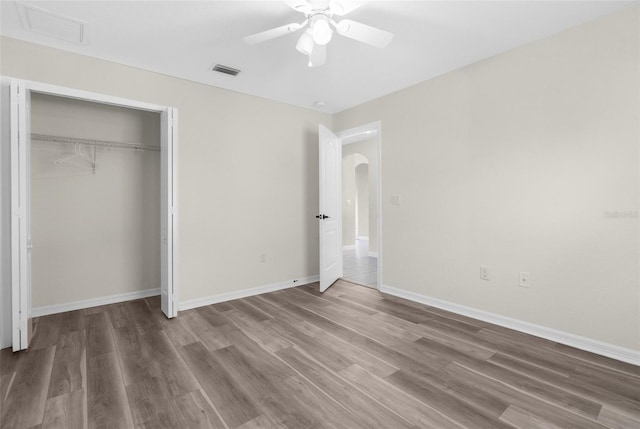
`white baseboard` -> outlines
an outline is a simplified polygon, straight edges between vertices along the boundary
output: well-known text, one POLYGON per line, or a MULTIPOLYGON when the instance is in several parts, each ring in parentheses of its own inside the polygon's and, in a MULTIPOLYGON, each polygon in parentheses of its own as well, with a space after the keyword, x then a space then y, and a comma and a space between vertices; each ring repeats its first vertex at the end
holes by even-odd
POLYGON ((31 308, 31 317, 37 317, 93 307, 143 298, 160 295, 160 288, 155 289, 151 289, 102 297, 93 299, 84 300, 61 304, 31 308))
POLYGON ((369 257, 378 258, 378 252, 369 251, 368 254, 369 257))
POLYGON ((357 248, 356 247, 356 246, 354 243, 353 245, 349 245, 343 246, 343 250, 348 250, 357 248))
POLYGON ((480 310, 397 288, 385 285, 381 286, 380 291, 384 293, 431 306, 508 328, 556 342, 632 364, 640 366, 640 351, 634 350, 565 332, 519 320, 480 310))
MULTIPOLYGON (((270 284, 244 290, 216 295, 188 301, 181 302, 179 306, 180 311, 226 301, 252 296, 298 286, 313 283, 319 281, 319 276, 306 277, 278 283, 270 284)), ((137 299, 160 295, 160 289, 150 289, 141 291, 115 295, 93 299, 62 304, 32 308, 31 317, 38 317, 53 314, 105 305, 137 299)))
POLYGON ((283 282, 265 285, 233 292, 225 293, 197 299, 181 302, 179 306, 179 310, 182 311, 218 303, 247 297, 299 286, 320 281, 318 275, 309 277, 291 280, 283 282))
POLYGON ((369 241, 369 237, 367 236, 358 236, 357 239, 359 241, 369 241))

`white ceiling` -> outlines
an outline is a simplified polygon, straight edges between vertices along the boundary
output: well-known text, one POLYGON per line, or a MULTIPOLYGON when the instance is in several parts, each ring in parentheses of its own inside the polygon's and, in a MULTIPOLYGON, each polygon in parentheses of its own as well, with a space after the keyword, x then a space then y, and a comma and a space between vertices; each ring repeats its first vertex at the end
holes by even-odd
POLYGON ((306 57, 294 49, 300 32, 250 47, 241 40, 245 36, 288 23, 302 21, 303 16, 280 1, 34 1, 25 2, 87 23, 87 44, 71 43, 30 31, 22 27, 15 0, 1 0, 0 34, 36 43, 282 102, 334 113, 561 31, 612 13, 639 1, 370 1, 345 17, 393 32, 396 36, 387 48, 379 49, 335 35, 328 46, 327 65, 308 69, 306 57), (209 70, 217 63, 239 69, 241 73, 236 78, 209 70), (313 107, 316 101, 325 101, 325 107, 313 107))

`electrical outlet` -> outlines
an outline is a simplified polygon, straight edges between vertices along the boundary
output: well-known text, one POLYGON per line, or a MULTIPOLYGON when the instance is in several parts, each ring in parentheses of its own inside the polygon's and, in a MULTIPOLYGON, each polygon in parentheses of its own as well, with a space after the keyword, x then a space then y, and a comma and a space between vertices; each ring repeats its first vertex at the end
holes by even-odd
POLYGON ((519 286, 524 287, 530 287, 530 276, 528 272, 520 272, 519 275, 519 286))
POLYGON ((490 272, 490 268, 487 266, 480 266, 480 277, 482 280, 489 281, 491 276, 490 272))
POLYGON ((259 262, 264 263, 266 262, 266 253, 262 253, 259 258, 259 262))
POLYGON ((401 205, 401 195, 397 194, 395 194, 391 196, 391 204, 394 205, 401 205))

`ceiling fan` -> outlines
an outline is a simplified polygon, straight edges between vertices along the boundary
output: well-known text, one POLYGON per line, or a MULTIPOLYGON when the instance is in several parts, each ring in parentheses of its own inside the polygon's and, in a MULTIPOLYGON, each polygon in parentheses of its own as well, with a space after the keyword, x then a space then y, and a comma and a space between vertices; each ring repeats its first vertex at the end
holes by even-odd
POLYGON ((343 19, 337 22, 333 20, 335 16, 343 16, 363 5, 364 1, 334 0, 290 0, 284 2, 295 10, 303 14, 306 18, 300 23, 291 23, 245 37, 244 41, 249 44, 258 44, 279 37, 305 29, 303 33, 299 38, 295 49, 309 57, 308 67, 316 67, 325 64, 327 45, 330 41, 334 32, 342 36, 380 48, 386 47, 392 40, 393 34, 381 29, 347 19, 343 19))

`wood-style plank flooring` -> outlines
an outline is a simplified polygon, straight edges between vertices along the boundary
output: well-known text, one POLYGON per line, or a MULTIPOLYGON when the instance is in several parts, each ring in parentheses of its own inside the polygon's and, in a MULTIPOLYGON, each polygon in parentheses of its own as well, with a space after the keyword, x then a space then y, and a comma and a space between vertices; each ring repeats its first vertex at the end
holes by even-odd
POLYGON ((0 352, 0 400, 2 429, 35 428, 311 428, 471 428, 640 428, 640 368, 469 318, 381 294, 374 290, 340 281, 321 296, 314 284, 182 312, 176 319, 168 320, 160 313, 158 297, 48 316, 35 320, 35 333, 30 350, 14 354, 8 348, 0 352))

